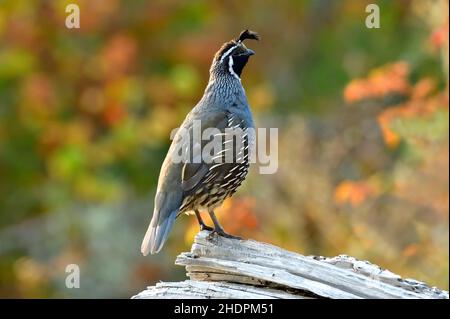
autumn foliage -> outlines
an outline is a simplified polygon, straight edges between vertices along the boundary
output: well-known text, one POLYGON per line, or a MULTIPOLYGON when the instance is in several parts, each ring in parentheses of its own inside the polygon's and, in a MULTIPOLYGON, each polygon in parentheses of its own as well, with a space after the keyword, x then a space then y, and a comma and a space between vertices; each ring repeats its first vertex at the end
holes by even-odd
MULTIPOLYGON (((188 250, 198 229, 194 216, 179 217, 164 249, 156 256, 143 258, 138 249, 153 210, 153 200, 160 167, 170 143, 169 136, 203 94, 212 57, 221 45, 247 27, 259 32, 262 40, 249 45, 255 52, 241 78, 258 127, 279 128, 278 169, 274 175, 259 175, 256 163, 234 197, 226 201, 216 212, 226 231, 236 235, 272 243, 300 253, 331 256, 343 253, 369 260, 406 277, 412 277, 448 289, 449 232, 448 81, 448 0, 381 1, 381 29, 365 28, 365 6, 373 1, 279 1, 275 2, 211 1, 136 1, 114 0, 45 1, 7 0, 0 4, 0 297, 127 297, 160 280, 171 281, 185 279, 184 271, 172 265, 177 253, 188 250), (67 3, 78 2, 81 13, 81 29, 67 29, 64 25, 67 3), (65 288, 66 265, 74 263, 81 267, 81 289, 65 288)), ((207 212, 201 212, 210 225, 207 212)))

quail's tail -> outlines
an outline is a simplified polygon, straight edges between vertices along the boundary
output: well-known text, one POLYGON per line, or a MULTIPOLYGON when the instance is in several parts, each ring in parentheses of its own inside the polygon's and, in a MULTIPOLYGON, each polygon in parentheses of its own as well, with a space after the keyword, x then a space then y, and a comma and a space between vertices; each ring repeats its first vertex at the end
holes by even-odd
POLYGON ((161 219, 159 214, 155 212, 152 219, 141 245, 141 251, 144 256, 148 255, 148 253, 155 254, 159 252, 163 246, 167 238, 175 220, 178 211, 174 211, 168 216, 161 216, 161 219))

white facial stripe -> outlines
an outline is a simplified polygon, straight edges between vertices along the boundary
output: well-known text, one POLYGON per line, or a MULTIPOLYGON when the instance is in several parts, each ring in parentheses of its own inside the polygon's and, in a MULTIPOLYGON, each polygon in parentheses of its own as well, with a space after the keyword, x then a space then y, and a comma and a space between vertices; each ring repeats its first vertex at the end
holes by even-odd
POLYGON ((229 72, 236 78, 240 81, 241 80, 239 76, 234 72, 233 65, 234 63, 233 58, 234 57, 230 56, 229 61, 229 72))
POLYGON ((220 60, 221 64, 225 59, 237 46, 238 45, 236 45, 235 45, 232 47, 223 54, 220 60))

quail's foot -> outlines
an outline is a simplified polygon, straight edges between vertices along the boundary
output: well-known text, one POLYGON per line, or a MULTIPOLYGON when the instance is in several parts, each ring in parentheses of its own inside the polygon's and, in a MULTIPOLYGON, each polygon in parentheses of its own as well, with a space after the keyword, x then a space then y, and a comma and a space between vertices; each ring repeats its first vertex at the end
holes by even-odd
POLYGON ((219 236, 221 236, 227 238, 239 240, 243 240, 242 239, 241 237, 232 235, 227 233, 222 229, 212 229, 211 233, 209 234, 207 238, 210 239, 212 239, 212 236, 215 234, 219 236))

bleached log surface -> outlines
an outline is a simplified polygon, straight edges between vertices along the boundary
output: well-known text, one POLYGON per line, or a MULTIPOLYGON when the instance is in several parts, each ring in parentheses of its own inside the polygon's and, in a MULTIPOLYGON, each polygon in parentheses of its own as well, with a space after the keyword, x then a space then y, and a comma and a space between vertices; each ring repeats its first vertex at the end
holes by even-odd
POLYGON ((344 255, 331 258, 316 256, 305 256, 285 250, 275 246, 251 240, 240 240, 223 238, 202 230, 196 237, 190 252, 180 253, 174 264, 185 266, 189 280, 181 282, 161 283, 148 288, 132 298, 294 298, 298 299, 311 298, 386 298, 449 299, 448 292, 412 279, 404 279, 397 275, 376 265, 344 255))

